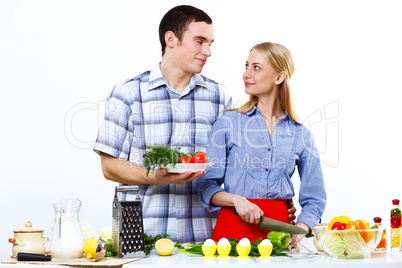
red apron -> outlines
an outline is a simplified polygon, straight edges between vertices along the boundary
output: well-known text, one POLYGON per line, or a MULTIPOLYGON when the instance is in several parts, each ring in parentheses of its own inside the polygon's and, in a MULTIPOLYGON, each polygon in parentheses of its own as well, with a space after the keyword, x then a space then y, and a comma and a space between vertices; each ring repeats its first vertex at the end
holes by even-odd
MULTIPOLYGON (((234 215, 233 212, 234 207, 223 207, 220 211, 212 236, 212 240, 218 241, 222 238, 230 239, 231 238, 237 239, 248 238, 251 242, 255 242, 259 238, 265 239, 270 230, 260 229, 258 224, 244 222, 239 215, 234 215)), ((267 217, 284 222, 289 223, 289 219, 287 209, 287 201, 268 199, 247 199, 251 202, 257 205, 264 213, 263 217, 267 217)))

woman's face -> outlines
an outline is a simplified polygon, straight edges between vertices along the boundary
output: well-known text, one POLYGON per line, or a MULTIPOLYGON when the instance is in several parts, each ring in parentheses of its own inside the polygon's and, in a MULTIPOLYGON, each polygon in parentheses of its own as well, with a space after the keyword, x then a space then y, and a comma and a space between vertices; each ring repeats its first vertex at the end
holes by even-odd
POLYGON ((245 84, 245 93, 256 96, 262 95, 271 94, 279 88, 277 82, 281 73, 272 68, 266 60, 262 57, 261 53, 254 49, 250 53, 246 62, 246 67, 245 71, 243 75, 243 80, 245 84))

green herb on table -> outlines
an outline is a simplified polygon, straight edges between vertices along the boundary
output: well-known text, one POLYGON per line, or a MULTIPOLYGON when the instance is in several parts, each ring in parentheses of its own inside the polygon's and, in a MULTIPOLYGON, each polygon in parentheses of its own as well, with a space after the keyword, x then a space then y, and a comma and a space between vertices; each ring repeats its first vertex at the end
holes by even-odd
POLYGON ((150 149, 144 154, 143 155, 143 163, 147 170, 147 176, 152 168, 154 172, 156 167, 162 167, 171 164, 175 167, 175 164, 179 163, 180 156, 184 155, 184 153, 180 152, 180 148, 176 148, 170 149, 163 145, 156 145, 152 146, 146 146, 146 149, 150 149))

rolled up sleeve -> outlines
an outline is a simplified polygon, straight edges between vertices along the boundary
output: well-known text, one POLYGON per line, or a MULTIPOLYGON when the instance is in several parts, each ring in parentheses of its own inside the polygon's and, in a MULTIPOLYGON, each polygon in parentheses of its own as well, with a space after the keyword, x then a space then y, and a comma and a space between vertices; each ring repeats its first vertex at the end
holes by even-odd
POLYGON ((215 164, 207 169, 206 170, 206 174, 196 180, 196 184, 200 203, 210 212, 215 211, 221 208, 221 206, 217 206, 211 203, 212 196, 218 192, 223 191, 222 184, 223 184, 226 171, 226 165, 228 148, 230 148, 228 133, 228 123, 227 125, 228 118, 223 114, 214 124, 209 137, 208 146, 206 151, 208 158, 208 162, 215 164))
POLYGON ((297 220, 297 222, 304 222, 311 228, 320 221, 325 208, 327 199, 326 194, 322 170, 319 156, 313 136, 311 132, 307 128, 303 127, 302 132, 301 146, 303 146, 302 152, 298 161, 297 162, 301 183, 300 185, 299 202, 302 208, 302 211, 297 220))

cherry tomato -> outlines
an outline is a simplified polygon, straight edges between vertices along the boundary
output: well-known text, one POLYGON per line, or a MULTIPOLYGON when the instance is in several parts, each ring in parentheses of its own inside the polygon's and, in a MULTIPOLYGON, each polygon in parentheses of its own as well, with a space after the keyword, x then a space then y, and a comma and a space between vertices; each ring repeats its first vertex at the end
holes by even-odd
POLYGON ((185 156, 180 156, 179 161, 179 163, 190 163, 191 159, 189 157, 185 156))
POLYGON ((205 154, 207 153, 201 152, 197 152, 197 153, 193 155, 190 161, 190 163, 207 163, 208 159, 207 155, 205 154))

